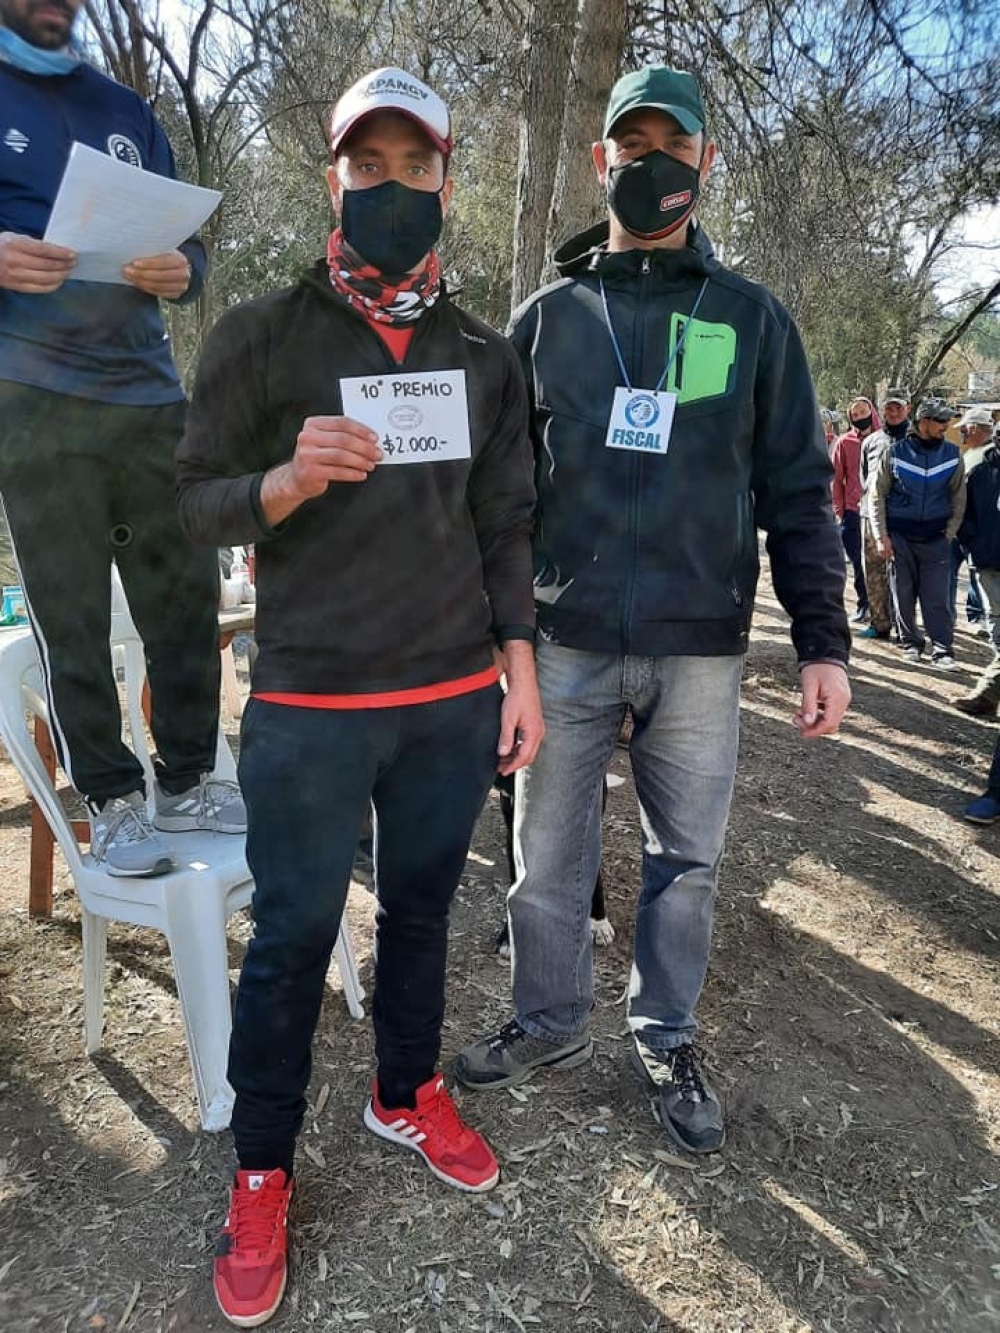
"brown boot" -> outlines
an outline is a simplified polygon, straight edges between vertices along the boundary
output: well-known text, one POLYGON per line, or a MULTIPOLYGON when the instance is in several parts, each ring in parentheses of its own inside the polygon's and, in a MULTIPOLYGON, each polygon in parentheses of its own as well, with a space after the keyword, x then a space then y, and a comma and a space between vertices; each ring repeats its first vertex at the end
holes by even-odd
POLYGON ((952 705, 967 715, 979 717, 995 717, 997 710, 997 702, 984 695, 972 694, 972 695, 954 700, 952 705))

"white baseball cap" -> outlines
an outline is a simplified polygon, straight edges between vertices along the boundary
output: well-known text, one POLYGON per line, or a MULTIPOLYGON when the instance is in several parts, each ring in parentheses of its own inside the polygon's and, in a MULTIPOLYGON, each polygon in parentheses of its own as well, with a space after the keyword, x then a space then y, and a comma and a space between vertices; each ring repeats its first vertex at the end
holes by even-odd
POLYGON ((994 423, 992 415, 989 409, 985 407, 972 407, 967 409, 958 426, 981 426, 992 427, 994 423))
POLYGON ((330 134, 332 154, 336 156, 346 137, 363 119, 378 111, 391 110, 402 113, 421 127, 433 143, 446 157, 450 155, 453 145, 449 111, 443 100, 420 80, 397 67, 383 67, 364 76, 342 95, 333 109, 330 134))

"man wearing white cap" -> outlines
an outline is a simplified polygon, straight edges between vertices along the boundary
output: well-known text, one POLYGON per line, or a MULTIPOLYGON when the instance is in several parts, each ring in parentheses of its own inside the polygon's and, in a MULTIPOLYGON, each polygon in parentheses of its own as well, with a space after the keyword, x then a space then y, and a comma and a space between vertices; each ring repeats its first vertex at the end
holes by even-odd
POLYGON ((363 1121, 379 1137, 417 1151, 440 1179, 464 1191, 487 1191, 498 1180, 498 1163, 482 1136, 462 1122, 437 1070, 443 1016, 448 911, 492 777, 531 762, 544 731, 534 671, 530 534, 534 500, 525 389, 515 353, 499 335, 450 303, 434 249, 453 187, 447 171, 452 142, 448 109, 430 88, 400 69, 381 69, 359 81, 337 104, 332 119, 329 187, 340 224, 330 237, 327 255, 297 286, 227 313, 206 344, 178 465, 181 518, 192 537, 208 545, 256 543, 258 659, 241 739, 240 776, 248 808, 247 857, 255 878, 254 929, 238 987, 229 1064, 238 1168, 214 1269, 215 1295, 226 1318, 243 1328, 260 1325, 278 1309, 286 1283, 286 1228, 295 1146, 305 1111, 312 1041, 363 819, 374 806, 377 908, 373 1018, 378 1066, 363 1121), (502 651, 508 691, 502 696, 493 648, 502 651))
POLYGON ((970 407, 958 424, 963 437, 964 456, 967 473, 965 514, 958 538, 970 561, 970 569, 974 569, 985 606, 989 633, 994 655, 970 694, 954 700, 954 707, 971 716, 994 717, 1000 702, 1000 508, 1000 449, 992 442, 993 420, 991 412, 986 407, 970 407))
POLYGON ((995 422, 992 413, 987 406, 972 406, 967 409, 958 424, 958 428, 962 437, 961 447, 965 464, 966 472, 970 472, 982 459, 982 453, 978 452, 985 449, 992 442, 995 426, 1000 423, 995 422))

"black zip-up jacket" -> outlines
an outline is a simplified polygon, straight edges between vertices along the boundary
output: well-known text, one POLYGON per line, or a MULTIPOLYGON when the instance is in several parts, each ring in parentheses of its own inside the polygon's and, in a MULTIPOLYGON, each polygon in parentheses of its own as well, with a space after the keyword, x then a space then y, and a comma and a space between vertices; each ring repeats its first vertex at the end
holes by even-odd
POLYGON ((968 470, 966 481, 966 510, 957 538, 978 570, 1000 570, 1000 450, 994 445, 988 445, 982 455, 982 459, 968 470))
POLYGON ((257 542, 257 586, 255 691, 326 693, 382 692, 440 683, 488 668, 495 639, 533 636, 530 535, 534 500, 524 387, 515 355, 502 336, 452 304, 446 294, 418 320, 404 363, 397 365, 378 333, 331 289, 324 260, 295 287, 241 306, 222 316, 205 345, 177 464, 181 522, 194 541, 214 546, 257 542), (340 378, 444 369, 465 371, 472 455, 471 459, 378 467, 362 483, 336 484, 299 507, 276 529, 269 528, 259 504, 264 472, 291 457, 306 417, 343 414, 340 378))
POLYGON ((558 644, 594 652, 639 655, 735 655, 746 650, 758 574, 757 527, 765 529, 776 595, 792 618, 792 636, 800 661, 848 661, 849 635, 843 602, 844 560, 830 501, 831 467, 805 356, 792 318, 766 290, 720 266, 701 230, 694 228, 684 249, 607 253, 607 223, 570 240, 555 256, 562 279, 536 293, 514 315, 511 332, 528 383, 538 496, 535 545, 535 591, 539 632, 558 644), (612 325, 634 389, 656 387, 706 278, 705 293, 663 387, 679 395, 667 455, 604 447, 614 394, 622 382, 599 291, 603 280, 612 325))

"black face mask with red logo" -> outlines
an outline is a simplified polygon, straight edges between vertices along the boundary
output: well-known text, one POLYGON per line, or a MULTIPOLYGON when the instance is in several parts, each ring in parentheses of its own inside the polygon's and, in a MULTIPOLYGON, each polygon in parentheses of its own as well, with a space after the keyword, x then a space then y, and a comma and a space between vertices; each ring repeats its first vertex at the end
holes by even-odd
POLYGON ((631 234, 646 240, 655 240, 668 236, 687 222, 694 210, 700 194, 700 170, 659 150, 654 150, 627 163, 609 169, 607 191, 609 207, 624 228, 631 234))

